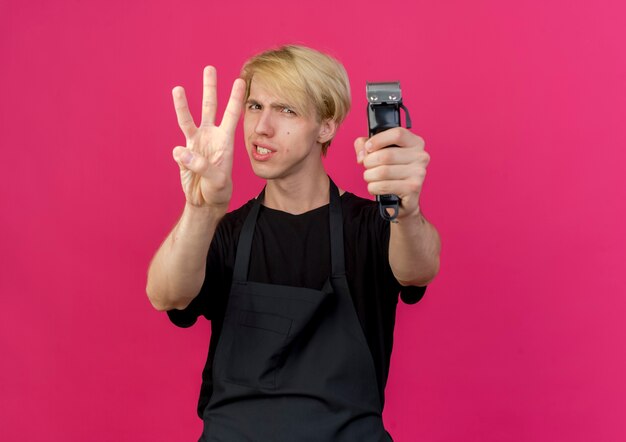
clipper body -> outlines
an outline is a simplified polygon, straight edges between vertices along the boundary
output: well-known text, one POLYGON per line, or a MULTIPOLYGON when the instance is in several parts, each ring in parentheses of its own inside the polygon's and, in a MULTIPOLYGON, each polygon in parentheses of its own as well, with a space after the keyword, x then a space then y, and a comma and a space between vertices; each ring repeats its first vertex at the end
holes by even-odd
MULTIPOLYGON (((367 110, 369 134, 370 137, 385 130, 402 126, 401 121, 400 109, 403 109, 406 115, 406 127, 411 129, 411 122, 409 112, 403 104, 400 86, 400 82, 381 82, 379 83, 367 82, 366 87, 366 91, 368 103, 367 110)), ((379 204, 379 211, 382 218, 395 223, 398 215, 400 202, 399 196, 390 194, 388 195, 377 195, 376 199, 379 204), (390 209, 393 213, 388 213, 390 209)))

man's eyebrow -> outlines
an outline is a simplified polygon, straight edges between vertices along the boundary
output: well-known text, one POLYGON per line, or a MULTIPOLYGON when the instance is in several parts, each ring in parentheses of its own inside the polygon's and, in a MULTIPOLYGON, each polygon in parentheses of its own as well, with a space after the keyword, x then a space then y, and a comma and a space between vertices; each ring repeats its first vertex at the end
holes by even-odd
POLYGON ((278 102, 274 102, 270 104, 271 107, 276 108, 285 108, 294 109, 294 106, 286 103, 278 102))
MULTIPOLYGON (((282 102, 273 102, 269 104, 269 106, 276 109, 287 108, 295 110, 295 106, 282 102)), ((255 99, 251 98, 250 98, 246 101, 246 105, 263 105, 255 99)))

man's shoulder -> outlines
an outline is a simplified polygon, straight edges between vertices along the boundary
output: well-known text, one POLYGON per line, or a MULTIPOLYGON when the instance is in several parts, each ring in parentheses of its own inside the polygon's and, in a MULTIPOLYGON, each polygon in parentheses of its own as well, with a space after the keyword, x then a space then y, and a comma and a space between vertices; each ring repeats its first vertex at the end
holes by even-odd
POLYGON ((377 202, 373 200, 361 197, 350 192, 346 191, 341 198, 343 212, 345 220, 368 218, 372 218, 377 214, 378 208, 377 202))
POLYGON ((248 214, 252 208, 255 199, 253 198, 239 207, 225 214, 220 221, 216 230, 216 236, 226 239, 227 238, 231 238, 238 235, 248 214))
POLYGON ((350 210, 361 210, 365 208, 371 207, 376 205, 376 202, 370 199, 364 198, 357 195, 346 190, 341 196, 342 208, 350 210))
POLYGON ((222 222, 229 223, 237 222, 239 220, 244 220, 252 208, 255 200, 254 197, 239 207, 225 214, 223 218, 222 217, 222 222))

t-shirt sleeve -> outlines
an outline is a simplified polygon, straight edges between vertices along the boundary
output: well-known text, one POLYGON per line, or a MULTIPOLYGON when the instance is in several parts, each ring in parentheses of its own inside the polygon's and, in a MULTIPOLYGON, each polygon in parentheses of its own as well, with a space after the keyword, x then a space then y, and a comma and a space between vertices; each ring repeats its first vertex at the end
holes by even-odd
POLYGON ((421 300, 425 293, 427 286, 406 286, 401 288, 400 295, 401 300, 406 304, 414 304, 421 300))
POLYGON ((171 322, 177 326, 185 328, 194 325, 198 317, 202 315, 208 320, 210 320, 224 310, 227 296, 227 292, 232 276, 232 269, 229 273, 226 269, 226 259, 228 236, 228 231, 223 222, 218 225, 208 251, 207 258, 205 278, 202 286, 198 294, 185 309, 180 310, 176 309, 166 311, 171 322))

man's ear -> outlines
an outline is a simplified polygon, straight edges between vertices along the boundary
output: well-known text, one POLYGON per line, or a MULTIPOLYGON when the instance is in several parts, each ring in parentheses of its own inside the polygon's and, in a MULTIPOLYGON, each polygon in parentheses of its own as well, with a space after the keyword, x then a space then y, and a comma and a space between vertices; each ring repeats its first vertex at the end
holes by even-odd
POLYGON ((337 125, 336 121, 329 119, 322 121, 317 141, 322 144, 326 143, 334 137, 336 133, 337 129, 337 125))

